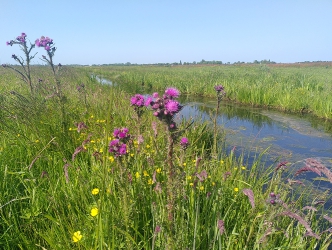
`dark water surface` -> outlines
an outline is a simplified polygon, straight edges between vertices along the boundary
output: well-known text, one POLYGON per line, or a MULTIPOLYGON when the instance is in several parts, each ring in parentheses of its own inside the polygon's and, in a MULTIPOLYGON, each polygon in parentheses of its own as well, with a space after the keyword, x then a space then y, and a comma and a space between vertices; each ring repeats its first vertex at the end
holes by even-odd
MULTIPOLYGON (((270 154, 280 160, 295 161, 307 158, 314 157, 332 158, 332 134, 328 124, 318 120, 312 120, 312 117, 287 114, 258 108, 250 108, 230 103, 221 103, 217 124, 226 130, 226 143, 231 146, 235 146, 247 150, 263 150, 270 147, 270 154)), ((216 104, 214 100, 195 97, 183 97, 180 101, 185 105, 180 115, 188 120, 191 116, 194 119, 202 118, 202 120, 211 120, 211 114, 214 115, 216 104)))
MULTIPOLYGON (((237 155, 244 154, 244 160, 250 164, 257 155, 267 149, 265 161, 265 165, 277 164, 282 161, 287 161, 292 179, 297 170, 305 166, 306 159, 312 158, 320 162, 332 171, 332 133, 331 124, 308 115, 303 116, 291 114, 287 114, 276 111, 257 108, 246 107, 230 103, 222 102, 217 120, 218 126, 224 130, 225 136, 226 150, 231 151, 235 146, 235 151, 237 155)), ((181 103, 186 105, 178 116, 187 119, 200 119, 203 121, 209 120, 212 122, 216 108, 216 101, 211 98, 191 97, 187 96, 180 98, 181 103)), ((332 190, 332 183, 326 180, 322 181, 321 177, 314 173, 308 172, 295 177, 307 184, 315 186, 321 191, 332 190)), ((332 204, 329 199, 328 204, 332 204)))

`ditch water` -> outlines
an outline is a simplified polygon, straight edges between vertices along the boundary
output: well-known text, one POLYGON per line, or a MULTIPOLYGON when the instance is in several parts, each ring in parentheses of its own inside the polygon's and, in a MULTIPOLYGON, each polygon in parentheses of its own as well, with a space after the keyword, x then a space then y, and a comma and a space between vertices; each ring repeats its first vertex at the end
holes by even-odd
MULTIPOLYGON (((247 161, 249 166, 256 159, 258 154, 266 150, 263 160, 267 166, 274 164, 274 166, 281 162, 287 161, 289 170, 292 173, 290 177, 301 181, 307 185, 313 185, 321 193, 332 189, 332 183, 318 175, 314 173, 310 172, 294 177, 295 172, 305 166, 305 160, 311 158, 321 163, 332 171, 332 125, 309 115, 301 115, 288 114, 276 111, 259 108, 252 108, 222 101, 217 119, 218 126, 222 128, 225 134, 226 151, 234 150, 236 155, 244 154, 244 160, 247 161)), ((212 122, 217 103, 213 98, 206 98, 198 97, 184 96, 180 98, 180 102, 185 105, 179 114, 179 119, 200 119, 204 121, 210 120, 212 122)), ((332 201, 328 200, 326 205, 332 205, 332 201)))
MULTIPOLYGON (((332 171, 332 124, 308 115, 298 115, 283 113, 277 111, 248 107, 222 101, 217 120, 217 124, 225 133, 225 145, 228 152, 234 150, 236 155, 244 154, 244 160, 247 161, 249 166, 260 153, 266 150, 268 151, 264 155, 263 160, 267 166, 285 161, 289 162, 288 167, 293 174, 299 169, 305 166, 306 159, 313 158, 321 163, 332 171)), ((178 115, 177 119, 212 121, 216 107, 216 98, 206 98, 190 96, 182 96, 178 99, 184 107, 178 115)), ((296 177, 305 183, 313 185, 322 192, 327 191, 332 189, 332 183, 314 173, 308 172, 296 177)), ((117 84, 105 79, 94 76, 101 83, 117 86, 117 84)), ((135 92, 144 94, 144 90, 135 92)), ((332 204, 332 200, 326 203, 332 204)))

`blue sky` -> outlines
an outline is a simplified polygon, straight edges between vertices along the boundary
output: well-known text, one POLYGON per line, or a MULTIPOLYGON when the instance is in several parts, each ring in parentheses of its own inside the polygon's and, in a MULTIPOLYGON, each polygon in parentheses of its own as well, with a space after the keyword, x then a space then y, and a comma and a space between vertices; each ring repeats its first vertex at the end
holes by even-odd
MULTIPOLYGON (((278 62, 319 61, 332 61, 332 0, 229 0, 225 1, 169 0, 128 0, 106 1, 96 0, 82 1, 70 0, 45 1, 28 0, 0 0, 0 63, 14 63, 11 54, 21 54, 18 46, 6 46, 6 42, 25 32, 32 43, 42 35, 52 37, 57 47, 55 61, 64 64, 85 64, 130 63, 188 62, 207 60, 218 60, 231 63, 239 61, 249 62, 266 59, 278 62)), ((33 62, 40 63, 39 57, 44 53, 43 49, 37 48, 38 54, 33 62)))

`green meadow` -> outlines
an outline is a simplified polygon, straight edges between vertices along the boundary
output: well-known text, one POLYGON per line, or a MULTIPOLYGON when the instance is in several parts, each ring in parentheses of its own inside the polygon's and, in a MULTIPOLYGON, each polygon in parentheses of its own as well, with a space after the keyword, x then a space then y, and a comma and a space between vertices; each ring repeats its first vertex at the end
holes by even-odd
POLYGON ((214 89, 211 87, 218 84, 223 84, 227 92, 227 99, 231 101, 249 105, 277 109, 288 112, 301 113, 310 113, 320 118, 332 120, 332 67, 331 63, 304 63, 300 64, 264 64, 260 65, 254 64, 223 65, 205 66, 201 65, 181 66, 115 66, 91 67, 96 74, 112 80, 122 85, 126 85, 127 89, 140 90, 143 83, 147 91, 151 89, 161 91, 168 86, 173 86, 179 89, 182 94, 214 96, 214 89))
MULTIPOLYGON (((160 98, 169 86, 178 89, 181 95, 202 95, 217 99, 215 85, 223 85, 226 93, 223 100, 293 112, 311 113, 322 119, 332 119, 332 68, 328 66, 306 66, 274 67, 266 65, 221 65, 215 66, 187 66, 167 67, 145 66, 117 67, 113 66, 87 67, 60 67, 56 75, 49 66, 31 66, 31 78, 32 88, 7 66, 0 69, 0 249, 226 249, 262 249, 327 249, 332 241, 332 211, 323 204, 331 198, 330 190, 317 193, 313 186, 301 182, 301 171, 297 173, 291 172, 288 167, 292 163, 278 162, 268 166, 263 163, 266 152, 259 153, 251 165, 244 156, 236 156, 232 153, 226 154, 222 144, 224 136, 222 129, 215 126, 213 120, 215 114, 211 114, 211 122, 204 122, 199 119, 179 122, 175 125, 171 121, 158 119, 149 105, 137 108, 130 102, 133 94, 151 94, 158 91, 160 98), (125 134, 126 150, 118 154, 119 146, 114 146, 111 151, 110 143, 118 138, 115 130, 129 129, 125 134), (114 82, 116 86, 101 84, 95 76, 99 76, 114 82), (189 143, 185 147, 179 142, 186 137, 189 143)), ((302 172, 321 172, 321 181, 332 181, 331 172, 313 159, 302 172)))

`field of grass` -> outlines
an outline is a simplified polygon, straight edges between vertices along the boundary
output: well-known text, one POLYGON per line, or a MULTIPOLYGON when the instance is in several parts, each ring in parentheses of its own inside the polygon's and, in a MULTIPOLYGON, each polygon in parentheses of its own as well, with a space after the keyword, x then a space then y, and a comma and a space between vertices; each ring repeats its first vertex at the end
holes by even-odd
POLYGON ((126 86, 134 91, 140 90, 143 83, 146 90, 161 90, 168 86, 173 86, 179 89, 183 94, 187 94, 213 96, 213 86, 221 84, 227 89, 227 98, 232 101, 249 105, 273 108, 289 112, 306 113, 311 113, 320 118, 332 120, 332 99, 330 96, 332 92, 332 66, 329 64, 324 65, 318 64, 300 64, 280 65, 227 65, 205 66, 176 66, 172 67, 154 66, 125 66, 121 67, 117 66, 91 67, 88 70, 118 83, 126 86))
MULTIPOLYGON (((157 90, 161 97, 167 87, 176 87, 183 93, 210 95, 216 97, 214 85, 223 84, 229 98, 247 103, 275 106, 288 110, 299 110, 304 108, 331 119, 332 102, 328 103, 327 93, 331 88, 330 78, 324 79, 330 69, 318 68, 323 75, 317 77, 310 68, 305 78, 299 73, 293 74, 297 69, 277 69, 286 71, 282 74, 275 69, 263 68, 245 68, 235 71, 231 67, 187 68, 77 68, 62 67, 56 82, 47 67, 32 67, 33 92, 7 68, 0 69, 0 249, 225 249, 327 249, 332 240, 331 221, 331 210, 326 210, 323 203, 332 197, 329 191, 311 196, 314 191, 310 185, 303 186, 293 172, 288 172, 287 163, 276 162, 273 166, 264 166, 260 160, 265 154, 258 155, 253 164, 247 165, 245 159, 225 154, 222 148, 213 147, 217 135, 208 123, 196 120, 188 127, 189 121, 182 121, 176 124, 177 129, 170 130, 167 122, 156 119, 151 108, 143 107, 135 110, 130 100, 133 94, 129 94, 118 88, 101 84, 89 74, 94 73, 124 84, 129 84, 140 90, 144 81, 144 94, 157 90), (118 147, 110 149, 110 142, 117 138, 115 129, 129 129, 125 136, 126 150, 116 155, 118 147), (323 99, 331 108, 314 110, 310 104, 294 104, 307 99, 293 96, 296 91, 306 96, 312 94, 316 108, 323 99), (185 137, 189 142, 188 147, 180 146, 180 140, 185 137), (57 86, 61 88, 61 98, 53 93, 57 86), (295 98, 286 102, 285 92, 295 98), (326 112, 326 116, 319 113, 326 112)), ((331 178, 325 169, 326 178, 331 178)))

